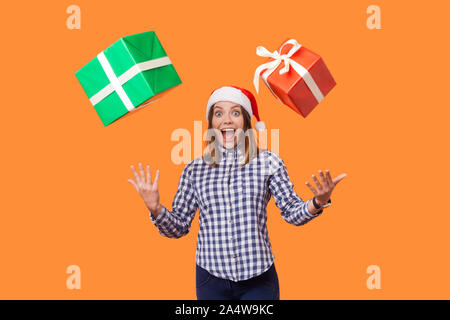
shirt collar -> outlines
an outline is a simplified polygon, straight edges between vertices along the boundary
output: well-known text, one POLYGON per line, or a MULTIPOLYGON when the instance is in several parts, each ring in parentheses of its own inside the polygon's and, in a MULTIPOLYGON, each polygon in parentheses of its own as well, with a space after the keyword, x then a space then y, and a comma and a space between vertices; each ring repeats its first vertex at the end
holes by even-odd
POLYGON ((222 145, 219 143, 217 143, 218 147, 218 151, 219 149, 223 157, 224 158, 239 158, 244 156, 244 154, 242 150, 236 145, 235 147, 231 148, 226 148, 222 145))

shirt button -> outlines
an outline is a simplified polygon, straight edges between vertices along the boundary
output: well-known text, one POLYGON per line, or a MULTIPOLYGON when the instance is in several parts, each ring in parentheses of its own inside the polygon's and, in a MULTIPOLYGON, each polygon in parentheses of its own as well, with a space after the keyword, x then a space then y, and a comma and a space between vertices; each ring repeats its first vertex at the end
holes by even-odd
POLYGON ((231 237, 230 236, 230 240, 233 240, 235 238, 231 237))
POLYGON ((232 220, 229 220, 230 225, 232 222, 232 220))

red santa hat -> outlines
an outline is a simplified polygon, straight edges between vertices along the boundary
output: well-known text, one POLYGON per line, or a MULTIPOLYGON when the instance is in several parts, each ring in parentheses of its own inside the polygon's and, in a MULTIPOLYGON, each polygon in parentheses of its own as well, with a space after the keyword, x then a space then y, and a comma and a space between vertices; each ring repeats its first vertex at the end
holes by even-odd
POLYGON ((257 103, 255 98, 253 94, 249 91, 245 89, 239 87, 233 86, 225 86, 220 88, 213 91, 207 103, 206 116, 208 118, 209 111, 214 104, 220 101, 229 101, 241 105, 249 114, 251 118, 254 115, 257 120, 255 124, 255 129, 258 131, 262 131, 266 128, 264 122, 261 122, 259 117, 257 103))

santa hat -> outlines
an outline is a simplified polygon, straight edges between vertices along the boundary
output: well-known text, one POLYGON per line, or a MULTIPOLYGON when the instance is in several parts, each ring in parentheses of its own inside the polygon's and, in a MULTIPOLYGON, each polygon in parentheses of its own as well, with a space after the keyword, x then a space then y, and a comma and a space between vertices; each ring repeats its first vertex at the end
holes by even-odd
POLYGON ((208 115, 211 108, 216 102, 223 101, 229 101, 241 105, 249 114, 251 118, 254 115, 257 120, 255 124, 255 129, 258 131, 262 131, 266 128, 264 122, 261 122, 259 117, 257 103, 255 98, 251 92, 245 89, 234 86, 225 86, 220 88, 213 91, 207 103, 206 116, 208 119, 208 115))

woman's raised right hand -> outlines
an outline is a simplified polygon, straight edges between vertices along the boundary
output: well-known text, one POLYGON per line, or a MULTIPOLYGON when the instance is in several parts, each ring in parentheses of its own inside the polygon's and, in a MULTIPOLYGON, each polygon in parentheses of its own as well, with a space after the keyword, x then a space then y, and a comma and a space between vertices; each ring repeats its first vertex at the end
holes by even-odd
POLYGON ((158 185, 159 177, 159 170, 156 171, 156 177, 154 183, 152 183, 149 164, 146 166, 147 170, 147 176, 145 176, 144 170, 142 165, 143 164, 139 163, 140 174, 137 173, 133 165, 130 166, 134 174, 136 181, 129 179, 128 180, 136 189, 139 193, 153 216, 156 218, 161 211, 161 207, 159 199, 158 185))

